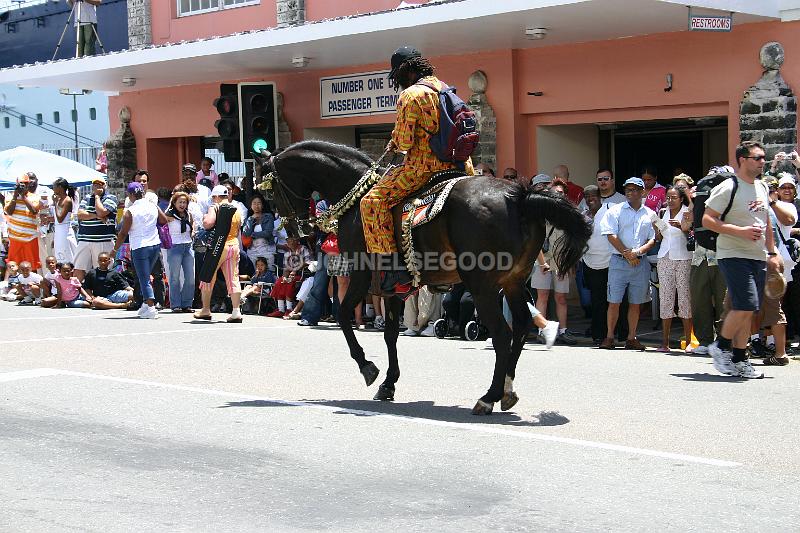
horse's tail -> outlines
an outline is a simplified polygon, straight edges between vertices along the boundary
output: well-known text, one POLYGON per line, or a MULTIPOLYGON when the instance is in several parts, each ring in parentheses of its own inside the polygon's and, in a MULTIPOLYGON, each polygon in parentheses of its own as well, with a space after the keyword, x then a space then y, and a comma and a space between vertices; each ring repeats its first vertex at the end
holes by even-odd
POLYGON ((542 219, 563 232, 562 237, 555 242, 550 242, 556 267, 559 272, 568 272, 581 258, 585 251, 587 243, 592 234, 592 226, 587 220, 565 196, 553 194, 548 191, 537 192, 525 191, 522 196, 523 213, 527 224, 541 224, 542 219))

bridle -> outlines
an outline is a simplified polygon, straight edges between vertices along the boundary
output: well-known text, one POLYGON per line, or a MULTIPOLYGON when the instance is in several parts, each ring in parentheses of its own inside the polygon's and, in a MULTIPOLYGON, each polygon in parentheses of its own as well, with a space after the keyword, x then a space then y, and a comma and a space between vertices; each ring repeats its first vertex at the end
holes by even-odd
MULTIPOLYGON (((303 238, 311 235, 313 231, 313 221, 310 215, 305 218, 300 218, 297 213, 289 196, 290 195, 300 201, 307 202, 311 201, 311 196, 306 197, 296 192, 283 180, 279 176, 275 169, 267 174, 262 176, 262 181, 255 188, 264 191, 267 199, 273 199, 275 194, 277 194, 279 202, 283 204, 280 218, 285 228, 287 221, 294 223, 298 233, 298 237, 303 238)), ((267 158, 262 166, 270 161, 274 156, 267 152, 263 154, 267 158)))

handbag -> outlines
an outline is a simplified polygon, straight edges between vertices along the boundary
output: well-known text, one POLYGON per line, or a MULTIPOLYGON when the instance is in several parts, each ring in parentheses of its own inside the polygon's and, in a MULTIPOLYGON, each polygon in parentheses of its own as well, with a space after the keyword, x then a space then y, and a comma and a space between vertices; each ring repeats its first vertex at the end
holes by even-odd
POLYGON ((781 240, 786 248, 789 255, 792 261, 796 263, 800 263, 800 242, 798 239, 791 237, 787 239, 783 237, 782 231, 779 229, 776 230, 779 235, 781 240))
POLYGON ((171 235, 169 229, 168 224, 157 224, 157 227, 162 249, 170 250, 173 246, 171 235))
POLYGON ((321 245, 321 250, 325 253, 329 255, 336 255, 340 254, 340 250, 338 244, 338 238, 337 234, 333 233, 329 233, 321 245))

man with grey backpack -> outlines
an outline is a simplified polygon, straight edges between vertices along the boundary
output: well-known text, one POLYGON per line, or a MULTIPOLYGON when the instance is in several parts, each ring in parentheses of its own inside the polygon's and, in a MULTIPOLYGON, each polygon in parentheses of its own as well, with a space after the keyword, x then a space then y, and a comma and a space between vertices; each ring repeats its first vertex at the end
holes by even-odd
POLYGON ((764 146, 757 142, 747 141, 737 146, 735 154, 737 166, 736 178, 725 180, 713 189, 705 203, 705 213, 702 219, 703 227, 718 234, 716 245, 718 266, 725 279, 731 303, 731 311, 727 314, 717 339, 709 347, 715 369, 723 374, 750 379, 763 377, 763 373, 753 368, 745 351, 753 315, 760 308, 768 269, 783 272, 783 262, 776 248, 768 212, 770 205, 769 193, 765 185, 758 179, 764 171, 765 157, 764 146), (726 216, 721 221, 721 214, 727 210, 726 216))

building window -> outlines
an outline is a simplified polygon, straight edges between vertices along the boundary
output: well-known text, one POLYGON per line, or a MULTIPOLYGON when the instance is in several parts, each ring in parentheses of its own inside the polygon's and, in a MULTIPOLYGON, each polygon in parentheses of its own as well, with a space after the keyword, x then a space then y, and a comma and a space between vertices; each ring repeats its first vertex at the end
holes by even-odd
POLYGON ((90 108, 89 110, 90 120, 96 120, 97 116, 96 108, 90 108))
POLYGON ((53 122, 57 124, 60 123, 60 113, 57 111, 56 110, 53 114, 53 122))
POLYGON ((6 129, 10 128, 10 118, 8 117, 4 117, 4 126, 6 129))
POLYGON ((260 0, 177 0, 178 8, 178 16, 184 16, 193 15, 215 11, 228 8, 232 8, 250 5, 255 5, 260 4, 260 0))
POLYGON ((26 117, 23 115, 21 115, 20 118, 20 125, 21 127, 25 127, 26 125, 26 117))
POLYGON ((43 117, 41 113, 37 113, 36 116, 37 125, 42 125, 43 123, 43 117))

